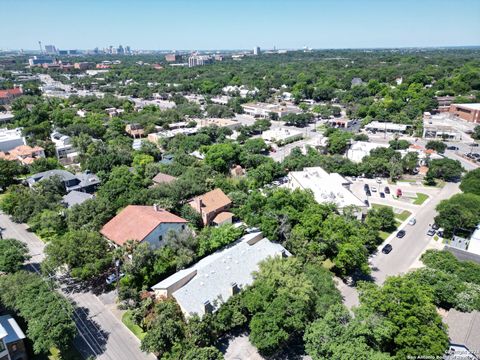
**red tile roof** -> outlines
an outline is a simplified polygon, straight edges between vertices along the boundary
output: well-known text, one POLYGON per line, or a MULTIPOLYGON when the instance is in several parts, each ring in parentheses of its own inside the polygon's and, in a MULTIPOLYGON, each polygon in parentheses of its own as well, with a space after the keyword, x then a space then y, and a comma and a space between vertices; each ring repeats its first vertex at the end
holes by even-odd
POLYGON ((121 246, 128 240, 133 240, 139 242, 143 241, 148 235, 162 223, 187 223, 187 221, 163 209, 154 210, 154 206, 142 206, 130 205, 125 208, 117 215, 103 226, 100 233, 108 239, 121 246))
POLYGON ((12 88, 14 89, 0 90, 0 98, 7 98, 13 96, 19 96, 23 93, 21 88, 12 88))

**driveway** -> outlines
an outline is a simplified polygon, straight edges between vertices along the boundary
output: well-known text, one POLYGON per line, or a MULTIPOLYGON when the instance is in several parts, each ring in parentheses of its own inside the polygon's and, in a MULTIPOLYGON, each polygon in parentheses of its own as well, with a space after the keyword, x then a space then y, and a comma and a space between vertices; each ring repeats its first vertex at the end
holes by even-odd
MULTIPOLYGON (((74 319, 79 333, 74 341, 75 346, 85 358, 92 356, 97 359, 108 360, 153 360, 157 358, 151 354, 143 353, 140 349, 140 342, 110 310, 92 292, 74 291, 67 292, 64 287, 61 292, 76 304, 74 319)), ((0 212, 0 227, 7 229, 3 233, 3 238, 14 238, 26 243, 32 256, 30 263, 31 267, 37 271, 39 264, 44 258, 44 251, 45 245, 34 233, 27 231, 27 225, 14 223, 4 214, 0 212)))

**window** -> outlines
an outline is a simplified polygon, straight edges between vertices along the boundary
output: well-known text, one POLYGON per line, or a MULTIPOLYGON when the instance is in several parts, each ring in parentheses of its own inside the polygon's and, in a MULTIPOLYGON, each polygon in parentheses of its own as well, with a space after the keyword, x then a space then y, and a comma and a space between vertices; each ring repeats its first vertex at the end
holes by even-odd
POLYGON ((163 240, 163 235, 160 235, 159 238, 159 242, 162 242, 163 240))
POLYGON ((0 352, 3 352, 5 350, 5 346, 3 340, 0 340, 0 352))

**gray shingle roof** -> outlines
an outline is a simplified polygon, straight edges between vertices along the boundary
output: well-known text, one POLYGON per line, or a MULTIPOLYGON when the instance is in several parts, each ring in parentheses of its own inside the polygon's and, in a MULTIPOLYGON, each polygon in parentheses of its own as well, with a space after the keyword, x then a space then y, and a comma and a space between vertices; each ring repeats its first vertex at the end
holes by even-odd
POLYGON ((94 196, 90 194, 74 190, 63 196, 63 201, 67 206, 69 208, 75 205, 80 204, 89 199, 92 199, 94 196))
POLYGON ((193 276, 189 281, 171 294, 176 300, 186 315, 197 313, 200 317, 205 314, 205 302, 209 302, 215 311, 221 302, 226 301, 232 294, 232 284, 236 284, 240 290, 254 281, 252 273, 258 270, 258 264, 267 258, 282 255, 291 255, 279 244, 273 243, 266 238, 262 238, 261 233, 255 233, 246 235, 232 245, 211 255, 206 257, 191 267, 180 271, 152 287, 153 290, 161 290, 169 287, 185 278, 193 276), (215 305, 218 300, 219 304, 215 305))
POLYGON ((14 318, 9 315, 0 316, 0 329, 3 328, 7 334, 3 341, 7 344, 12 343, 20 340, 25 339, 25 335, 18 325, 14 318))
POLYGON ((464 313, 454 309, 451 309, 446 317, 444 321, 448 326, 448 333, 451 344, 462 345, 469 349, 469 351, 475 354, 480 354, 480 311, 475 311, 468 313, 464 313))

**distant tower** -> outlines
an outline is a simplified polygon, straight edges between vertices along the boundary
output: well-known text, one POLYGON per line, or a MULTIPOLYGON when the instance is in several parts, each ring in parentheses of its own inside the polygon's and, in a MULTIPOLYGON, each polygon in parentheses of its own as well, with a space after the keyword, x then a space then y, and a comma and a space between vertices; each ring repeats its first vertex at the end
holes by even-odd
POLYGON ((261 51, 259 46, 255 46, 257 47, 254 47, 253 51, 253 55, 260 55, 260 53, 261 51))
POLYGON ((38 41, 39 46, 40 50, 40 53, 43 54, 43 50, 41 41, 38 41))

